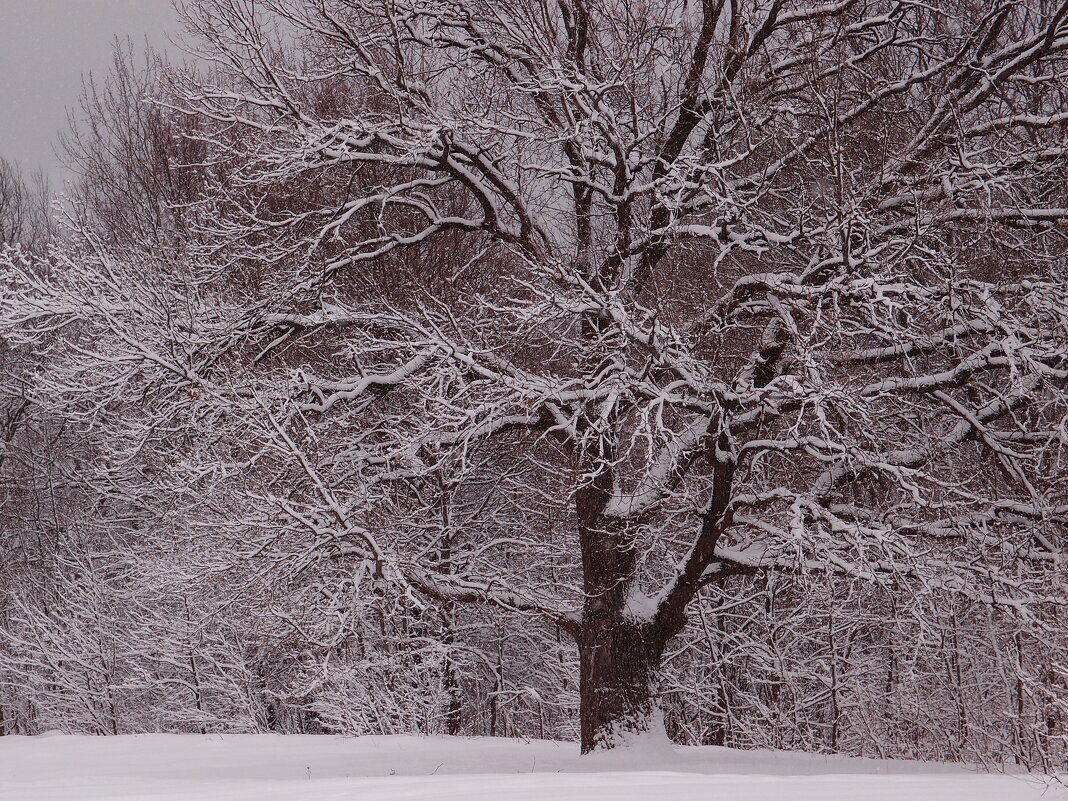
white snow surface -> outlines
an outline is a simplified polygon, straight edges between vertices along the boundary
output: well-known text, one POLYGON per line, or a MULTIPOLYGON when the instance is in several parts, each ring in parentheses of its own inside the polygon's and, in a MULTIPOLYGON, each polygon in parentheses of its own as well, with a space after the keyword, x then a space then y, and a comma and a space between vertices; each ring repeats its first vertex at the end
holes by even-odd
POLYGON ((53 735, 36 737, 0 736, 0 801, 347 801, 750 801, 1029 801, 1068 797, 1068 792, 1032 777, 982 774, 956 766, 900 761, 883 761, 719 748, 630 748, 580 759, 575 744, 483 738, 362 737, 253 735, 136 735, 105 738, 53 735))

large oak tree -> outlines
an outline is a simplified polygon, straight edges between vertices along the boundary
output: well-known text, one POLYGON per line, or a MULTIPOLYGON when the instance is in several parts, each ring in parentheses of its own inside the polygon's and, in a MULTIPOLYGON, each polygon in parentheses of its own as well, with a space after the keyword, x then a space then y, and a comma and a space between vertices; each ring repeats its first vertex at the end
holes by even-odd
POLYGON ((76 305, 113 345, 103 361, 153 372, 195 422, 219 426, 200 454, 222 466, 218 492, 241 470, 243 490, 265 510, 263 551, 342 561, 376 588, 390 584, 429 604, 486 603, 548 619, 572 636, 579 650, 582 750, 611 747, 657 727, 659 666, 698 592, 759 571, 826 572, 924 593, 957 593, 1014 611, 1039 630, 1064 602, 1061 550, 1068 507, 1058 470, 1068 400, 1068 296, 1064 283, 1067 4, 1036 0, 919 4, 902 0, 633 2, 420 0, 196 0, 185 11, 213 71, 188 78, 171 106, 200 120, 206 162, 228 166, 192 250, 181 321, 156 322, 156 339, 131 332, 153 326, 149 289, 124 300, 123 271, 98 254, 76 259, 48 283, 23 273, 32 299, 19 295, 17 320, 45 331, 76 305), (290 477, 253 493, 246 484, 256 472, 290 477))

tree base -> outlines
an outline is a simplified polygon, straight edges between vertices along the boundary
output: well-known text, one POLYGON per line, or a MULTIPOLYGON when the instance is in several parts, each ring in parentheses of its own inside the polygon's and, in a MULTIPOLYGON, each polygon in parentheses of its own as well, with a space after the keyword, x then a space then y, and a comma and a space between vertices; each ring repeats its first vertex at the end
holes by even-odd
POLYGON ((658 709, 647 716, 634 715, 618 721, 597 731, 594 736, 592 746, 586 753, 593 754, 619 750, 624 751, 629 755, 666 756, 674 756, 675 752, 666 731, 662 712, 658 709))

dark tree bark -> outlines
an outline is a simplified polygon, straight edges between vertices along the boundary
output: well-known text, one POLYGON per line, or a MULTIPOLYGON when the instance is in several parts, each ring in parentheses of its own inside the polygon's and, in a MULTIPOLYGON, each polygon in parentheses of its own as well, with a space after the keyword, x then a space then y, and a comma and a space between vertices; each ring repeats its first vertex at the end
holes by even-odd
POLYGON ((585 620, 579 644, 580 665, 581 748, 583 753, 620 744, 631 738, 652 731, 659 725, 660 668, 663 652, 663 639, 651 624, 629 620, 620 615, 598 614, 585 620))

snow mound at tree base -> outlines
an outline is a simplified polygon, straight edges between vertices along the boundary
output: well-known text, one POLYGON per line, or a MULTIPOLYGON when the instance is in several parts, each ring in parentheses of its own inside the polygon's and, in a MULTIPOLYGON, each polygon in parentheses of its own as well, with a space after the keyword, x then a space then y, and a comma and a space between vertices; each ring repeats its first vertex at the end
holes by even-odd
POLYGON ((899 761, 865 760, 719 748, 627 749, 579 758, 575 744, 488 738, 279 736, 275 735, 135 735, 105 738, 70 736, 0 738, 0 801, 291 801, 602 801, 636 801, 720 799, 732 801, 900 801, 1031 801, 1061 797, 1041 782, 1023 777, 977 774, 957 766, 899 761))

